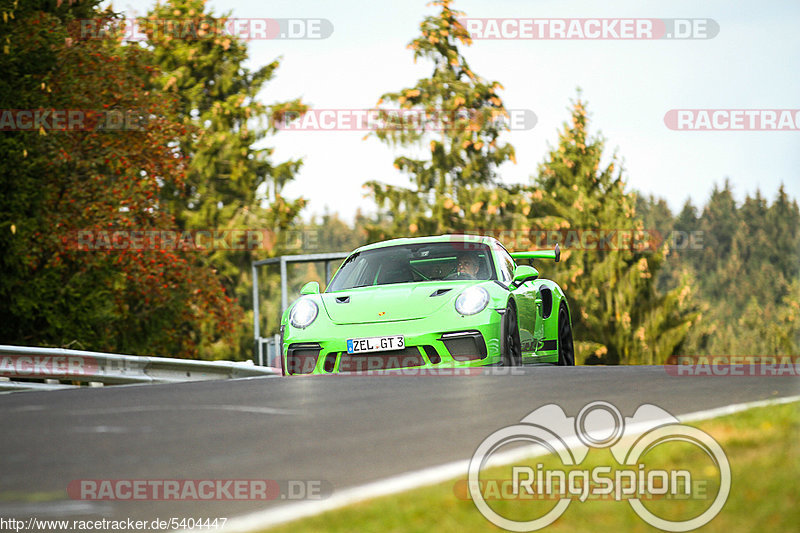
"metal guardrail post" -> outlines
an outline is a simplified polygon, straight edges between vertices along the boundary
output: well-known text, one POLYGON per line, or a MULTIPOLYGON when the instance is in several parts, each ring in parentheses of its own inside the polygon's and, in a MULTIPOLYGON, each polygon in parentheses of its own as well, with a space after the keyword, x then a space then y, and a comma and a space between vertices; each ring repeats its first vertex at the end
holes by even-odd
MULTIPOLYGON (((253 313, 254 329, 254 337, 256 345, 256 350, 258 350, 258 344, 260 337, 260 307, 259 288, 257 266, 252 264, 251 268, 253 283, 252 293, 254 314, 253 313)), ((261 364, 259 360, 258 364, 261 364)))
POLYGON ((281 314, 287 309, 288 305, 288 292, 287 267, 287 263, 284 256, 281 256, 280 261, 281 289, 281 314))
MULTIPOLYGON (((269 357, 264 354, 262 344, 262 339, 260 335, 260 304, 257 271, 258 267, 274 264, 278 264, 280 268, 281 284, 281 314, 288 308, 288 263, 324 262, 325 271, 325 282, 327 287, 332 276, 331 267, 331 262, 344 259, 350 254, 343 252, 333 252, 329 253, 308 254, 281 256, 258 260, 251 263, 253 281, 254 331, 254 342, 253 361, 260 365, 266 360, 269 365, 269 357)), ((279 346, 280 341, 276 341, 274 345, 279 346)))
POLYGON ((274 368, 280 368, 282 365, 281 358, 282 360, 282 352, 281 337, 278 333, 273 336, 273 341, 275 348, 275 356, 271 363, 273 364, 269 365, 274 368))

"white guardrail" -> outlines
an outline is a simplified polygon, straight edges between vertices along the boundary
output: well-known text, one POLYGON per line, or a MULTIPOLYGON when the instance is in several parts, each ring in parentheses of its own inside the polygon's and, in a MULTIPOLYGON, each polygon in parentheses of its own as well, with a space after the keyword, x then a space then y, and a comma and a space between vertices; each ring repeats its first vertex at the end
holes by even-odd
POLYGON ((135 356, 56 348, 44 348, 4 345, 0 345, 0 391, 29 390, 47 390, 74 387, 76 383, 86 383, 94 386, 142 383, 168 383, 280 375, 280 369, 255 365, 251 362, 209 361, 143 356, 135 356), (40 380, 45 382, 26 381, 31 379, 40 380), (61 381, 72 382, 67 385, 61 381))

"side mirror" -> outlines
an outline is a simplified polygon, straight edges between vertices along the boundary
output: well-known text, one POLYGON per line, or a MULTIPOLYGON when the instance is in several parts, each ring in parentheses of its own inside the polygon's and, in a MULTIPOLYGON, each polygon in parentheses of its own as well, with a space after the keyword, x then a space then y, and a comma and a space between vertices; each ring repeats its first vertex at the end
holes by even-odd
POLYGON ((311 281, 304 285, 300 291, 300 295, 320 294, 320 287, 319 283, 315 281, 311 281))
POLYGON ((531 266, 525 265, 521 265, 516 267, 513 276, 512 283, 517 286, 521 285, 527 281, 534 280, 539 277, 539 273, 537 269, 531 266))

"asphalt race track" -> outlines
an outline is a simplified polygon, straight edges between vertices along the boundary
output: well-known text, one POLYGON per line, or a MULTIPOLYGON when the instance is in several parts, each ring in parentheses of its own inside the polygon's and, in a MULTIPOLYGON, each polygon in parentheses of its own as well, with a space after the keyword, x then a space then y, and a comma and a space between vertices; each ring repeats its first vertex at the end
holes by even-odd
POLYGON ((160 385, 126 386, 0 395, 0 517, 151 519, 177 517, 231 517, 285 503, 280 499, 269 501, 84 501, 67 497, 67 486, 74 480, 186 480, 268 479, 273 480, 324 480, 334 491, 417 469, 469 458, 481 441, 496 429, 516 422, 539 406, 556 402, 572 417, 589 401, 608 400, 629 417, 641 403, 652 403, 677 415, 743 402, 799 395, 800 381, 795 377, 675 377, 661 367, 586 367, 564 368, 545 366, 517 369, 521 375, 350 377, 267 378, 160 385))

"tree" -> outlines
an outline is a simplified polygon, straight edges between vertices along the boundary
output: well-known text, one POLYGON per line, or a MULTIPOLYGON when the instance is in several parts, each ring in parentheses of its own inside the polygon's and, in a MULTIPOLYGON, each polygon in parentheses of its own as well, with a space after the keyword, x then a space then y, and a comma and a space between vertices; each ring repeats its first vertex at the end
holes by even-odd
MULTIPOLYGON (((281 255, 280 236, 292 227, 305 204, 305 199, 289 200, 282 195, 283 186, 294 178, 302 164, 302 160, 295 159, 277 163, 272 159, 273 149, 261 146, 267 137, 277 132, 276 127, 287 114, 297 117, 308 109, 299 99, 267 106, 259 102, 258 96, 267 83, 272 80, 280 64, 277 59, 253 72, 243 65, 248 60, 247 45, 241 39, 224 33, 223 28, 228 15, 216 16, 206 5, 205 0, 169 0, 155 6, 141 22, 162 73, 156 84, 159 90, 175 96, 178 101, 176 119, 186 126, 186 134, 180 137, 180 149, 189 157, 185 179, 179 187, 164 187, 162 197, 180 228, 199 229, 253 228, 270 230, 275 237, 270 250, 216 250, 208 257, 245 312, 246 321, 239 325, 239 354, 248 357, 252 349, 252 321, 251 262, 258 255, 281 255), (163 21, 178 21, 186 30, 182 32, 165 31, 163 21)), ((277 280, 276 276, 269 276, 261 285, 268 293, 277 280)))
POLYGON ((699 284, 699 295, 708 311, 689 337, 687 349, 694 354, 773 355, 797 354, 800 349, 800 314, 798 307, 798 294, 800 290, 800 212, 796 201, 790 201, 782 186, 771 207, 759 190, 752 196, 746 196, 741 206, 736 205, 730 186, 727 180, 722 189, 716 186, 697 223, 702 228, 705 245, 701 261, 692 262, 699 284))
POLYGON ((498 138, 505 128, 503 120, 508 114, 498 93, 503 87, 497 82, 489 82, 474 73, 461 53, 459 45, 470 46, 470 35, 459 20, 463 13, 452 10, 452 0, 437 0, 432 3, 440 9, 439 15, 426 17, 420 25, 421 34, 407 46, 414 52, 414 60, 423 59, 433 62, 433 71, 430 77, 418 80, 414 86, 383 95, 377 104, 394 104, 405 114, 398 118, 393 109, 383 108, 386 126, 373 133, 382 141, 390 145, 428 153, 428 157, 398 156, 393 165, 409 176, 411 187, 396 187, 372 181, 365 184, 377 203, 391 219, 385 225, 372 228, 371 239, 410 234, 426 235, 486 228, 492 218, 496 220, 513 212, 513 199, 520 188, 508 189, 500 186, 496 169, 507 160, 514 161, 514 148, 498 138), (416 127, 401 117, 425 116, 429 127, 416 127))
POLYGON ((658 292, 655 281, 667 250, 663 245, 652 249, 650 239, 642 239, 644 226, 636 213, 636 195, 627 191, 620 162, 615 154, 609 164, 601 168, 605 140, 588 134, 588 118, 585 104, 579 97, 572 105, 570 123, 565 123, 559 135, 559 142, 540 166, 531 197, 531 230, 568 230, 577 235, 591 230, 596 235, 617 236, 604 245, 595 247, 565 244, 563 254, 566 272, 562 286, 569 297, 576 339, 585 351, 593 351, 588 361, 610 364, 629 363, 659 364, 680 347, 697 313, 690 302, 691 286, 687 278, 677 287, 665 293, 658 292), (631 237, 620 241, 621 234, 631 237))
POLYGON ((766 216, 766 225, 770 246, 759 251, 760 255, 777 269, 783 277, 789 280, 800 278, 800 211, 796 200, 791 200, 786 193, 783 185, 781 185, 776 199, 770 207, 766 216))
POLYGON ((734 234, 739 223, 737 207, 729 181, 726 179, 721 189, 715 184, 708 202, 704 208, 700 220, 700 230, 704 232, 705 244, 703 252, 703 262, 710 265, 717 265, 731 256, 734 234))
POLYGON ((170 119, 175 101, 151 89, 154 72, 149 52, 136 46, 121 46, 114 33, 118 20, 111 11, 99 12, 93 3, 14 6, 1 30, 5 47, 0 62, 18 75, 3 79, 1 109, 91 110, 100 117, 109 110, 131 111, 139 128, 104 131, 91 130, 67 131, 46 130, 5 132, 0 140, 0 182, 2 187, 0 237, 3 275, 0 279, 0 337, 7 343, 55 345, 146 354, 194 357, 204 354, 204 348, 229 339, 237 312, 212 271, 181 250, 133 251, 76 251, 69 236, 78 230, 144 230, 173 228, 174 222, 158 201, 163 186, 179 187, 185 175, 186 160, 173 141, 183 134, 183 126, 170 119), (105 38, 88 38, 72 32, 78 19, 96 19, 113 31, 105 38))

